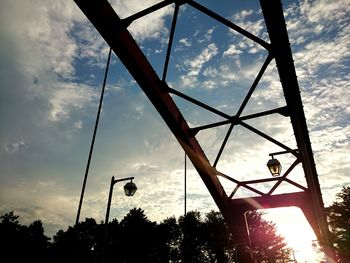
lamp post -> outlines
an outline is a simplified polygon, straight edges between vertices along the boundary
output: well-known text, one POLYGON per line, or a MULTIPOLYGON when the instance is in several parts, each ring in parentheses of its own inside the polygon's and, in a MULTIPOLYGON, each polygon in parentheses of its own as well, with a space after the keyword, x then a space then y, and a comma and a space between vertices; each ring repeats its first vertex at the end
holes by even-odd
POLYGON ((126 196, 133 196, 135 193, 137 189, 136 185, 131 181, 135 178, 133 177, 129 177, 120 179, 116 179, 114 178, 116 177, 112 176, 111 180, 109 193, 107 206, 105 220, 105 232, 103 244, 102 258, 102 262, 105 262, 105 256, 107 243, 108 233, 108 225, 110 209, 112 197, 113 189, 114 185, 118 182, 123 181, 130 180, 130 182, 126 183, 124 187, 124 191, 126 196))
POLYGON ((245 211, 247 212, 244 212, 244 217, 246 228, 248 239, 248 249, 250 257, 253 263, 256 263, 257 262, 254 255, 252 247, 252 243, 250 233, 248 221, 247 217, 247 213, 249 213, 249 211, 245 211))

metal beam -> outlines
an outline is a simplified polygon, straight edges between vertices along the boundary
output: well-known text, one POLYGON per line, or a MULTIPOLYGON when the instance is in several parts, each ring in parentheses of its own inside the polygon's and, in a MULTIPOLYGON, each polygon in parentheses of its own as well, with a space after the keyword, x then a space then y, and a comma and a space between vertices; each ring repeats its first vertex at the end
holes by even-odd
MULTIPOLYGON (((301 158, 305 176, 311 196, 311 200, 310 207, 312 207, 313 213, 317 218, 316 225, 319 232, 318 238, 326 247, 330 247, 329 232, 319 182, 310 141, 301 98, 295 69, 287 31, 281 1, 279 0, 260 0, 262 10, 270 39, 271 43, 271 50, 272 54, 275 58, 280 79, 289 111, 292 125, 298 148, 301 153, 301 158)), ((326 251, 328 257, 333 257, 332 252, 326 251)))
MULTIPOLYGON (((298 207, 301 209, 311 226, 317 231, 317 219, 310 207, 310 202, 312 202, 311 196, 309 191, 305 191, 303 192, 289 193, 270 196, 262 196, 247 198, 234 199, 230 200, 230 209, 231 213, 229 225, 234 236, 234 241, 239 244, 243 244, 243 247, 238 249, 239 254, 243 257, 239 262, 243 262, 247 263, 252 262, 256 263, 255 259, 246 251, 250 247, 249 222, 247 221, 246 212, 261 209, 265 209, 283 207, 298 207)), ((318 231, 315 235, 319 235, 318 231)))
MULTIPOLYGON (((289 193, 269 196, 262 196, 246 198, 242 198, 234 199, 230 200, 230 206, 232 215, 231 218, 231 224, 236 228, 236 232, 243 231, 244 232, 241 237, 245 235, 245 231, 241 224, 245 212, 250 211, 261 209, 265 209, 283 207, 297 207, 301 209, 305 215, 309 222, 312 227, 317 231, 315 235, 319 235, 321 233, 317 229, 317 219, 314 214, 310 208, 310 202, 312 202, 311 195, 309 191, 305 191, 301 192, 289 193)), ((242 239, 241 242, 245 242, 242 239)))
POLYGON ((217 172, 210 164, 199 144, 195 137, 191 136, 190 128, 168 92, 169 88, 165 82, 162 82, 121 20, 107 1, 108 0, 75 0, 75 2, 105 40, 128 70, 142 89, 157 110, 179 142, 192 162, 205 184, 217 205, 225 217, 225 211, 228 211, 227 200, 227 196, 217 176, 217 172))

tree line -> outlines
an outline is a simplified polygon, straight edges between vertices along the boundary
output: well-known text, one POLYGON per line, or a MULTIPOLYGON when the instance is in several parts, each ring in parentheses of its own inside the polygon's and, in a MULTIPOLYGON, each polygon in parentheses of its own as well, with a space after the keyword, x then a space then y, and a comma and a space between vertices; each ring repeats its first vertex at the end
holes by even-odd
MULTIPOLYGON (((0 217, 1 221, 0 225, 1 241, 0 245, 4 258, 8 258, 13 262, 83 262, 90 263, 101 262, 103 251, 105 262, 155 263, 174 262, 195 263, 216 262, 220 263, 229 262, 237 262, 235 242, 229 232, 221 213, 213 211, 206 214, 203 219, 199 211, 192 211, 178 218, 170 217, 159 223, 149 220, 141 208, 133 208, 120 222, 115 219, 108 223, 108 237, 105 236, 105 224, 96 222, 94 218, 88 218, 74 226, 69 226, 67 230, 59 230, 51 240, 44 233, 44 229, 41 221, 37 220, 27 226, 21 225, 19 221, 19 216, 12 211, 4 214, 0 217)), ((261 213, 251 212, 248 216, 252 245, 252 251, 259 262, 281 262, 289 257, 290 251, 283 238, 276 233, 275 225, 262 219, 261 213)))
MULTIPOLYGON (((2 257, 11 262, 79 262, 90 263, 101 262, 103 253, 105 262, 126 263, 162 263, 167 262, 200 263, 213 262, 220 263, 239 262, 237 256, 237 246, 220 212, 212 211, 203 216, 197 211, 192 211, 178 218, 172 217, 165 219, 159 223, 149 220, 141 208, 132 208, 120 222, 115 219, 108 223, 108 236, 105 236, 105 226, 103 222, 97 223, 95 219, 88 218, 74 226, 69 226, 67 230, 59 230, 52 239, 45 236, 42 222, 38 219, 27 226, 19 224, 19 216, 12 211, 0 216, 0 246, 2 257)), ((252 211, 247 214, 251 244, 249 253, 253 254, 257 262, 293 262, 291 251, 283 237, 278 234, 274 223, 263 220, 261 212, 252 211)), ((349 262, 350 238, 350 187, 345 187, 337 196, 337 201, 327 209, 332 236, 340 262, 349 262)))

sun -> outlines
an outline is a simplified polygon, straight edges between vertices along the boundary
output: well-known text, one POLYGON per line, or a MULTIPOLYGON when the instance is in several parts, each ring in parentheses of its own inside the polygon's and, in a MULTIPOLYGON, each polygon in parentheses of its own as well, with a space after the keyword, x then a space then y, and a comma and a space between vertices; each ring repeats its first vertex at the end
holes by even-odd
POLYGON ((263 210, 264 215, 263 218, 276 224, 276 227, 279 234, 285 238, 288 247, 292 248, 293 256, 297 262, 318 262, 322 256, 317 252, 313 246, 313 242, 316 242, 316 237, 312 229, 304 215, 300 209, 295 207, 289 207, 287 208, 277 208, 273 209, 263 210))

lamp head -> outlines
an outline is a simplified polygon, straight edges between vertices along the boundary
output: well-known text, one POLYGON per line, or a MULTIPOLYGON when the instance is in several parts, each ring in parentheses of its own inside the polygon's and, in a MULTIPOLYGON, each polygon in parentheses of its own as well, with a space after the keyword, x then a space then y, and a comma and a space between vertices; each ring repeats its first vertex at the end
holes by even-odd
POLYGON ((272 159, 269 160, 267 164, 267 166, 269 170, 273 177, 276 177, 280 175, 282 167, 279 161, 272 156, 272 159))
POLYGON ((131 182, 126 183, 124 187, 124 191, 126 196, 133 196, 135 193, 137 189, 136 185, 131 181, 131 182))

